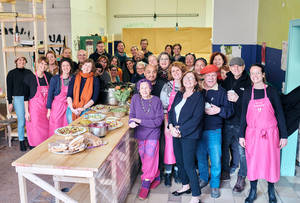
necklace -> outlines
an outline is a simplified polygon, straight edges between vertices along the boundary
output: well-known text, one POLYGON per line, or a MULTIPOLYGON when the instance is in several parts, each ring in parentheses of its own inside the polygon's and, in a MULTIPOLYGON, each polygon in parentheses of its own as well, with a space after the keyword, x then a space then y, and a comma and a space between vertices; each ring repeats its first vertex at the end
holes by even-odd
POLYGON ((150 98, 149 101, 148 108, 146 111, 145 107, 142 97, 140 98, 141 100, 141 104, 142 108, 145 113, 149 113, 151 109, 152 103, 151 105, 152 100, 150 98))

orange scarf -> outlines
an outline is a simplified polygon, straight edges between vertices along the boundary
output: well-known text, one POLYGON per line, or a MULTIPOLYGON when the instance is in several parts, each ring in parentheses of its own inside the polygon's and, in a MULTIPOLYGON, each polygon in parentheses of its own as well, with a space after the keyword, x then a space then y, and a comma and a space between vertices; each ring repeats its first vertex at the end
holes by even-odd
MULTIPOLYGON (((94 74, 93 72, 87 73, 82 73, 82 71, 80 71, 76 76, 73 91, 73 107, 74 109, 78 108, 82 108, 83 106, 89 102, 92 97, 93 91, 93 79, 94 74), (84 87, 81 94, 80 98, 79 100, 80 90, 81 78, 87 78, 84 87)), ((72 119, 73 121, 79 117, 73 113, 72 115, 72 119)))

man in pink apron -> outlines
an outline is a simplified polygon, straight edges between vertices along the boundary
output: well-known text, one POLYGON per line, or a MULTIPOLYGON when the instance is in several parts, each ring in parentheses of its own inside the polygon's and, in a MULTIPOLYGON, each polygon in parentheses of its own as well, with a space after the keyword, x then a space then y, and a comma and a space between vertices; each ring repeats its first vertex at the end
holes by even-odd
POLYGON ((253 83, 252 88, 245 91, 243 98, 243 104, 241 120, 241 131, 240 144, 245 147, 247 164, 247 176, 250 181, 251 187, 249 195, 244 202, 251 203, 256 199, 257 179, 265 179, 268 183, 268 188, 269 202, 273 203, 277 202, 274 189, 274 185, 280 178, 280 149, 287 145, 287 133, 284 116, 279 97, 275 89, 269 86, 267 88, 264 82, 265 75, 263 66, 259 64, 251 65, 250 72, 250 76, 253 83))
POLYGON ((60 67, 61 71, 61 75, 57 75, 51 78, 49 92, 47 102, 48 113, 47 114, 47 118, 49 118, 49 137, 53 135, 55 130, 58 128, 68 125, 66 114, 67 108, 68 107, 67 100, 67 95, 69 79, 69 76, 71 68, 72 61, 69 59, 65 58, 61 60, 60 67))
POLYGON ((47 110, 46 105, 48 93, 48 87, 49 89, 48 81, 52 76, 48 73, 44 73, 47 68, 48 61, 46 57, 40 57, 38 61, 37 67, 37 71, 34 76, 34 74, 30 74, 26 75, 24 79, 24 83, 26 84, 29 89, 29 102, 27 96, 25 100, 25 108, 26 128, 30 147, 35 147, 48 138, 48 132, 49 122, 47 118, 47 110))

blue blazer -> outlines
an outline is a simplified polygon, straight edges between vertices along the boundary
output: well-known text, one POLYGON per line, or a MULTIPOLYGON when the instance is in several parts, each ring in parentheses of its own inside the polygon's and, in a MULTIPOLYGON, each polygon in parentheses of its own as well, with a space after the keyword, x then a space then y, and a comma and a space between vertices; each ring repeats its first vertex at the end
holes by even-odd
POLYGON ((49 109, 51 109, 52 104, 54 97, 60 94, 61 88, 61 80, 60 75, 56 75, 52 77, 50 81, 50 84, 48 92, 47 105, 45 106, 49 109))
POLYGON ((195 92, 189 97, 187 99, 184 105, 181 110, 179 117, 178 122, 176 120, 176 116, 175 109, 176 105, 180 103, 183 97, 183 93, 181 92, 177 92, 174 101, 168 114, 169 121, 168 119, 169 124, 173 124, 173 126, 179 126, 180 133, 182 138, 198 139, 200 136, 202 131, 203 125, 204 108, 205 104, 203 96, 204 95, 200 92, 195 92))

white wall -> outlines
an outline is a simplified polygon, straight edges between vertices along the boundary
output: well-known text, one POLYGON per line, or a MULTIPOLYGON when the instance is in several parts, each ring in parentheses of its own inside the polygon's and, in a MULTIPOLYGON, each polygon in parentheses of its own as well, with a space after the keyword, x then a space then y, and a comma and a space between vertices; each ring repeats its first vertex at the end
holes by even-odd
MULTIPOLYGON (((70 10, 70 0, 47 0, 47 21, 48 43, 53 44, 63 44, 63 40, 67 41, 68 46, 71 46, 71 33, 70 10)), ((20 35, 21 40, 33 40, 33 22, 22 23, 18 23, 19 32, 24 31, 20 35)), ((25 68, 31 68, 33 64, 32 53, 16 53, 10 52, 7 57, 8 65, 8 70, 15 68, 14 60, 17 55, 23 55, 27 58, 28 62, 25 68)), ((32 6, 30 2, 24 1, 17 1, 16 6, 16 11, 20 13, 32 13, 32 6)), ((2 56, 2 50, 0 53, 0 87, 4 88, 4 77, 6 77, 4 70, 2 56)), ((14 33, 8 32, 6 36, 6 42, 7 46, 13 46, 14 33)), ((38 37, 39 41, 43 39, 43 23, 39 22, 38 25, 38 37)), ((37 13, 42 15, 42 8, 41 4, 37 4, 37 13)), ((4 11, 11 11, 11 7, 10 4, 4 4, 4 11)), ((5 23, 5 27, 10 30, 13 26, 13 23, 5 23)), ((58 54, 60 54, 61 48, 55 48, 54 50, 58 54)), ((0 47, 2 47, 2 41, 0 41, 0 47)))
POLYGON ((107 22, 106 11, 106 0, 70 0, 71 10, 71 20, 72 44, 73 60, 78 61, 76 57, 78 48, 78 41, 80 36, 87 36, 93 34, 98 34, 102 35, 106 33, 107 22))
MULTIPOLYGON (((114 18, 113 16, 117 14, 152 14, 155 12, 158 14, 176 14, 176 0, 119 0, 107 0, 107 22, 108 34, 116 34, 117 38, 121 39, 122 28, 141 28, 168 27, 175 27, 176 23, 176 17, 171 17, 157 18, 155 22, 153 18, 114 18), (154 5, 156 1, 156 6, 154 5)), ((178 13, 197 13, 200 15, 197 17, 184 17, 178 18, 179 27, 212 27, 213 19, 213 0, 178 0, 178 13)))
POLYGON ((214 0, 214 9, 213 32, 213 44, 257 44, 257 34, 258 4, 258 0, 214 0))

